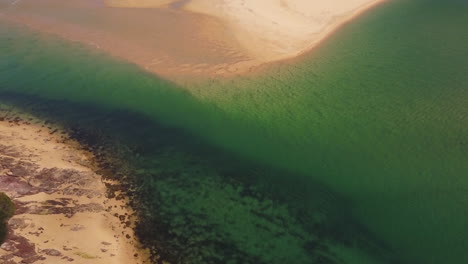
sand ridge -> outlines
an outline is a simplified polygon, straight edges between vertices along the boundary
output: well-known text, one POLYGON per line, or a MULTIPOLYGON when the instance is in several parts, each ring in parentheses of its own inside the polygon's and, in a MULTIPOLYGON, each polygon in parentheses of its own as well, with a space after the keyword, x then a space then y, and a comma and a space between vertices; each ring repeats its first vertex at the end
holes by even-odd
POLYGON ((78 143, 68 138, 64 132, 48 123, 28 116, 0 108, 0 191, 7 193, 13 200, 17 208, 14 216, 9 221, 9 233, 6 241, 0 248, 0 262, 5 264, 28 263, 44 264, 48 263, 139 264, 148 263, 149 252, 141 247, 134 235, 133 229, 135 220, 133 212, 125 199, 112 199, 107 187, 119 185, 115 182, 105 181, 93 171, 93 154, 79 147, 78 143))

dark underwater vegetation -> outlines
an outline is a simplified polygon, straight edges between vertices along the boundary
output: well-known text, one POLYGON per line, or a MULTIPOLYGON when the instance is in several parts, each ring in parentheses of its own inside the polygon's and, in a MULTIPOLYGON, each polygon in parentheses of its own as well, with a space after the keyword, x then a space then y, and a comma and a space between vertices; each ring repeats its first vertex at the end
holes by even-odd
POLYGON ((7 225, 6 221, 12 216, 15 210, 15 206, 8 196, 4 193, 0 193, 0 244, 3 243, 6 237, 7 233, 7 225))

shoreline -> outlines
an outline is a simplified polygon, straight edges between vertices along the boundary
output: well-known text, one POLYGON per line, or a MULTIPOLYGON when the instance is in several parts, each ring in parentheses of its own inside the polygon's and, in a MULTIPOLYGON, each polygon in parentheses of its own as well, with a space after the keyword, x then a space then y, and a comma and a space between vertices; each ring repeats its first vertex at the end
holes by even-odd
POLYGON ((136 214, 129 206, 129 202, 120 189, 118 182, 107 180, 97 173, 96 160, 92 153, 83 149, 77 142, 69 137, 61 128, 17 110, 5 109, 0 108, 0 155, 1 165, 0 172, 0 191, 6 193, 13 201, 17 208, 15 214, 8 222, 8 231, 7 239, 0 248, 0 260, 7 264, 28 263, 43 264, 53 262, 58 264, 74 262, 100 264, 144 264, 149 263, 149 251, 140 244, 134 233, 136 214))
POLYGON ((273 61, 266 62, 260 63, 248 69, 241 74, 237 74, 230 76, 224 76, 228 79, 234 76, 238 77, 246 75, 246 76, 267 75, 269 70, 279 66, 283 64, 291 64, 304 59, 312 53, 331 37, 338 31, 351 22, 375 8, 376 8, 390 1, 388 0, 374 0, 376 1, 367 4, 353 11, 342 17, 335 18, 339 21, 335 24, 328 25, 325 30, 321 32, 319 37, 311 44, 300 51, 296 54, 285 55, 273 61))
MULTIPOLYGON (((261 26, 245 25, 250 21, 256 22, 256 14, 247 17, 245 23, 234 21, 227 13, 235 13, 235 9, 224 12, 218 12, 220 7, 204 7, 206 1, 217 1, 211 0, 183 1, 180 6, 178 1, 158 1, 157 8, 147 8, 149 0, 140 8, 134 4, 123 7, 107 7, 88 0, 71 2, 59 6, 57 11, 49 11, 50 6, 56 6, 55 0, 45 0, 41 5, 24 0, 10 9, 0 8, 1 17, 7 21, 24 25, 33 30, 58 36, 69 41, 77 41, 93 49, 102 50, 111 55, 137 65, 144 70, 170 80, 178 82, 182 79, 230 78, 244 75, 294 59, 300 58, 310 53, 344 25, 387 0, 372 0, 345 13, 333 16, 329 14, 323 17, 325 20, 315 25, 321 29, 308 30, 309 25, 296 22, 290 25, 291 29, 298 28, 291 38, 277 33, 287 32, 288 27, 278 28, 263 25, 265 19, 258 18, 261 26), (57 13, 75 12, 80 19, 72 19, 57 13), (130 23, 126 24, 121 21, 120 16, 130 23), (89 23, 84 17, 91 17, 89 23), (274 50, 279 47, 279 51, 274 50)), ((280 12, 275 23, 281 25, 287 17, 280 12)), ((243 7, 241 17, 245 15, 247 7, 243 7)), ((255 8, 261 10, 262 3, 255 8)), ((312 17, 308 21, 314 26, 312 17)), ((121 0, 118 6, 125 6, 121 0)), ((366 0, 355 0, 360 3, 366 0)), ((318 11, 308 10, 313 13, 318 11)))
POLYGON ((365 4, 359 7, 345 15, 336 18, 336 23, 329 24, 324 30, 322 30, 318 37, 308 46, 304 48, 296 54, 286 55, 273 62, 279 62, 291 59, 299 58, 300 57, 306 55, 311 52, 316 48, 323 42, 330 37, 344 26, 355 19, 359 18, 360 16, 374 8, 378 7, 379 5, 383 4, 389 0, 375 0, 375 1, 365 4))

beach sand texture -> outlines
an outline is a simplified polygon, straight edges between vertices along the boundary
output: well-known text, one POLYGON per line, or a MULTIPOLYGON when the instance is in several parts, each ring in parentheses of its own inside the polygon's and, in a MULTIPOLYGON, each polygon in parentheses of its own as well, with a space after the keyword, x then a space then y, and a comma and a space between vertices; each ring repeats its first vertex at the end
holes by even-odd
POLYGON ((20 23, 44 32, 57 34, 67 39, 84 43, 136 64, 149 71, 166 77, 186 75, 194 75, 225 76, 245 73, 267 63, 297 56, 312 48, 342 24, 382 0, 334 0, 330 1, 284 0, 231 1, 219 0, 107 0, 100 1, 74 0, 65 2, 56 0, 0 0, 0 18, 20 23))
POLYGON ((146 263, 147 252, 141 248, 133 233, 133 211, 128 207, 125 198, 120 200, 108 198, 106 185, 111 186, 119 183, 103 182, 100 176, 91 169, 93 160, 92 154, 80 148, 76 142, 67 138, 65 134, 48 124, 30 117, 0 110, 0 190, 10 196, 16 205, 15 215, 9 220, 9 233, 6 241, 0 248, 0 263, 34 263, 38 264, 53 263, 74 263, 113 264, 146 263))

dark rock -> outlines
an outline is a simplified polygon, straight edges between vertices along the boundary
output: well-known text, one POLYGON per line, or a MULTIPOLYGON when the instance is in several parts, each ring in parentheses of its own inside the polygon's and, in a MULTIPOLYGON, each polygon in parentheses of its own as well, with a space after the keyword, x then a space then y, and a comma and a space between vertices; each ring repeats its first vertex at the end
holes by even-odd
POLYGON ((41 251, 47 255, 52 256, 61 256, 62 254, 61 252, 55 249, 45 249, 41 251))
POLYGON ((42 256, 37 255, 23 259, 20 263, 27 264, 35 263, 37 261, 41 260, 45 260, 46 258, 42 256))

